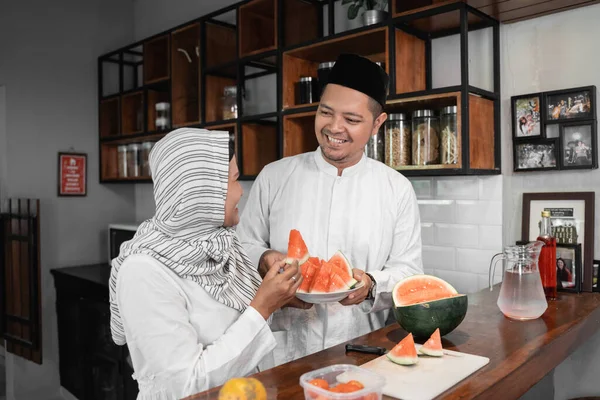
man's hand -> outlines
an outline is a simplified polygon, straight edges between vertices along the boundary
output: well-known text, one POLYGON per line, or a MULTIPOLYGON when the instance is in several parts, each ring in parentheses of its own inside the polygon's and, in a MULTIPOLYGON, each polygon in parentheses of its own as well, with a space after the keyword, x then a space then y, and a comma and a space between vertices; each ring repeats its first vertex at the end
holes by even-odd
POLYGON ((372 282, 370 278, 364 271, 354 268, 353 271, 353 276, 357 281, 357 285, 361 284, 362 281, 364 284, 361 288, 344 299, 340 301, 340 304, 346 306, 358 304, 362 303, 368 295, 370 288, 371 290, 372 282))
MULTIPOLYGON (((259 262, 258 271, 262 278, 265 276, 272 266, 282 262, 286 257, 286 255, 282 253, 271 249, 264 252, 261 256, 259 262)), ((294 296, 290 301, 285 304, 282 308, 289 307, 303 309, 309 309, 314 305, 311 303, 307 303, 301 300, 294 296)))

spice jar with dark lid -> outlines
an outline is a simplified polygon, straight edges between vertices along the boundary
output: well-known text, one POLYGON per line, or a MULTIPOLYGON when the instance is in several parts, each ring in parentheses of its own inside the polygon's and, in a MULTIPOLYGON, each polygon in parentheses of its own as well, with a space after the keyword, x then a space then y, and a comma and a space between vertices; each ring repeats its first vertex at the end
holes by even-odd
POLYGON ((415 110, 412 115, 412 165, 430 165, 439 163, 439 137, 438 133, 439 129, 438 119, 434 114, 432 110, 415 110))
POLYGON ((411 134, 410 123, 407 117, 404 113, 390 113, 385 124, 385 164, 393 168, 397 168, 401 166, 411 165, 411 134))
POLYGON ((296 83, 296 104, 309 104, 317 101, 316 90, 316 79, 312 77, 306 76, 300 78, 300 81, 296 83))
POLYGON ((323 88, 327 85, 328 81, 329 74, 331 70, 335 64, 335 60, 331 62, 324 62, 319 64, 317 72, 319 91, 320 92, 322 92, 323 88))

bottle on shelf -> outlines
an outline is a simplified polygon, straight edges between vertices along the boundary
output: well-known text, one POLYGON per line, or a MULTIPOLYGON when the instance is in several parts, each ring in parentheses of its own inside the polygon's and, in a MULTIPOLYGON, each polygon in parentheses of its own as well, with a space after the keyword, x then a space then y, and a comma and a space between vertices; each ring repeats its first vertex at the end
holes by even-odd
POLYGON ((556 255, 556 239, 552 234, 550 218, 550 211, 542 211, 541 215, 540 234, 537 240, 544 242, 539 259, 539 266, 540 274, 545 295, 547 300, 557 300, 557 278, 556 255))

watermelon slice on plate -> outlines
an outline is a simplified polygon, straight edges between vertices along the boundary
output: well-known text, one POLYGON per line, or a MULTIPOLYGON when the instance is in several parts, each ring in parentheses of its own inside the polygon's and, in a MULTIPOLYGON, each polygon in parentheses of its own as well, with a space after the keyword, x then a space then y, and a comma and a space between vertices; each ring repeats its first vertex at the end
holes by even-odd
POLYGON ((329 293, 329 288, 332 272, 332 265, 328 263, 324 263, 319 269, 314 278, 311 284, 309 289, 309 293, 318 294, 329 293))
POLYGON ((404 365, 412 365, 418 363, 418 357, 413 336, 410 332, 406 337, 399 342, 395 347, 386 354, 387 358, 393 362, 397 364, 404 365))
MULTIPOLYGON (((330 292, 338 290, 343 290, 352 288, 356 285, 357 281, 353 278, 353 274, 352 267, 349 261, 339 249, 330 259, 328 262, 334 266, 333 269, 334 273, 343 281, 343 285, 337 285, 332 288, 335 290, 330 290, 330 292)), ((337 282, 340 280, 336 278, 337 282)))
POLYGON ((435 357, 443 357, 443 349, 441 341, 441 337, 439 327, 433 333, 429 339, 419 348, 419 353, 435 357))
POLYGON ((302 277, 303 275, 303 280, 301 284, 297 290, 297 292, 302 293, 308 293, 313 280, 320 268, 319 260, 315 263, 312 257, 300 266, 302 277))
POLYGON ((286 261, 286 263, 291 264, 295 260, 297 260, 299 265, 303 264, 307 261, 310 256, 306 245, 304 241, 300 232, 296 229, 292 229, 289 234, 288 247, 288 251, 286 261))

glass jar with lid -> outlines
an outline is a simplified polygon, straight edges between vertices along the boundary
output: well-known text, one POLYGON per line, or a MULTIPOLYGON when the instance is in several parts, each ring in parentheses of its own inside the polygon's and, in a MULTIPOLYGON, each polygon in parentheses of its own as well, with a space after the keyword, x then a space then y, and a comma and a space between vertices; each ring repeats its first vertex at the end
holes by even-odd
POLYGON ((237 94, 237 86, 225 86, 224 89, 224 95, 222 99, 222 120, 236 119, 238 117, 237 94))
POLYGON ((366 156, 381 162, 384 162, 385 158, 384 151, 384 129, 380 128, 378 132, 370 137, 365 147, 366 156))
POLYGON ((155 124, 156 126, 156 130, 160 131, 161 130, 166 130, 170 128, 170 104, 167 102, 160 102, 155 104, 156 114, 155 124))
POLYGON ((457 131, 457 106, 449 106, 444 108, 441 110, 440 123, 441 159, 441 164, 457 164, 459 157, 459 151, 457 131))
POLYGON ((140 145, 135 143, 127 145, 127 177, 140 177, 140 145))
POLYGON ((412 115, 412 165, 428 165, 439 164, 439 126, 438 119, 434 114, 432 110, 425 109, 414 111, 412 115))
POLYGON ((154 144, 154 142, 143 142, 141 145, 141 157, 140 155, 141 163, 141 167, 140 172, 142 176, 150 176, 149 155, 152 148, 154 144))
POLYGON ((385 164, 393 168, 397 168, 401 166, 411 165, 411 130, 410 123, 405 113, 390 113, 385 124, 385 164))

